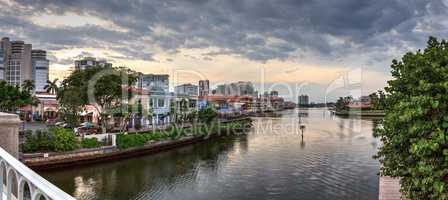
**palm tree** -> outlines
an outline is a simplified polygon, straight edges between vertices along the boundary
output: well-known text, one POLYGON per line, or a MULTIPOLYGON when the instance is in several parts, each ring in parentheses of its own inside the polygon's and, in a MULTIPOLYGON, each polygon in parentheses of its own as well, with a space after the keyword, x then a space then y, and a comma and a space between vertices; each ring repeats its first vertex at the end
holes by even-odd
POLYGON ((45 89, 47 93, 54 94, 58 94, 59 90, 59 86, 58 88, 57 83, 58 79, 54 79, 53 81, 47 80, 47 85, 45 85, 44 89, 45 89))
POLYGON ((24 80, 21 86, 22 86, 22 90, 26 91, 31 92, 35 89, 35 85, 33 80, 24 80))

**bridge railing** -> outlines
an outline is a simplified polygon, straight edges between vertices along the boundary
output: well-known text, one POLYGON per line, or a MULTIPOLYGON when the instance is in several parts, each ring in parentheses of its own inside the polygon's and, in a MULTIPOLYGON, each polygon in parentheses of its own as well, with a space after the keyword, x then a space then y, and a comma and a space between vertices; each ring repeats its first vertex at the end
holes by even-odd
POLYGON ((35 200, 76 200, 74 198, 52 184, 16 159, 6 151, 0 147, 0 182, 1 180, 0 189, 0 200, 28 200, 26 199, 35 200))

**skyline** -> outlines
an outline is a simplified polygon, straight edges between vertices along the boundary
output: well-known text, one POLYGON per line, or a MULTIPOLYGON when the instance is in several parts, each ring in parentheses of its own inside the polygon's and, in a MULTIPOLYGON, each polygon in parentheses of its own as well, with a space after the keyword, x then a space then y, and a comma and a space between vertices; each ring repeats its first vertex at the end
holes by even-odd
MULTIPOLYGON (((382 88, 390 78, 389 67, 392 59, 399 59, 401 55, 408 51, 414 51, 424 47, 427 39, 431 35, 444 39, 448 32, 448 20, 444 19, 447 13, 447 1, 438 0, 410 1, 364 1, 348 0, 324 3, 317 1, 296 2, 292 1, 166 1, 162 2, 90 1, 14 1, 0 0, 0 35, 16 40, 23 40, 33 44, 35 48, 46 49, 51 63, 50 79, 61 78, 66 70, 74 65, 74 60, 87 55, 106 59, 116 66, 123 65, 144 73, 171 73, 179 70, 192 71, 202 74, 214 84, 242 80, 260 83, 260 74, 264 73, 265 84, 285 83, 290 85, 307 84, 305 93, 309 93, 312 101, 320 101, 323 91, 343 74, 353 70, 360 70, 361 88, 363 95, 382 88)), ((191 82, 197 84, 192 78, 185 75, 177 82, 182 83, 191 82)))

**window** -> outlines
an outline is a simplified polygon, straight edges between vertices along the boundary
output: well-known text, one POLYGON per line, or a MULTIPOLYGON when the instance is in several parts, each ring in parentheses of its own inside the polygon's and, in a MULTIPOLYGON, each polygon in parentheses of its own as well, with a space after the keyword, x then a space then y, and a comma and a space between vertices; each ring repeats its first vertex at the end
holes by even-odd
POLYGON ((158 107, 164 107, 164 99, 158 99, 158 107))
POLYGON ((151 109, 154 105, 154 99, 152 98, 150 98, 149 102, 149 106, 151 109))

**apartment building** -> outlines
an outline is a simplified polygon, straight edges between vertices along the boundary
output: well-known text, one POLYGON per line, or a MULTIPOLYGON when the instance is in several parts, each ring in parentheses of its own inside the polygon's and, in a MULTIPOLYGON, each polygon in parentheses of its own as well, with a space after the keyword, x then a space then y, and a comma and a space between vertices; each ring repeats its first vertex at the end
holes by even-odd
POLYGON ((32 66, 32 74, 35 86, 35 91, 38 92, 45 92, 45 87, 47 84, 48 79, 49 81, 49 60, 47 59, 47 55, 46 51, 42 50, 32 50, 31 52, 32 66))
POLYGON ((97 60, 96 58, 92 57, 84 57, 83 59, 77 60, 75 62, 75 70, 83 70, 89 67, 95 66, 106 67, 112 67, 112 63, 110 63, 105 60, 97 60))
POLYGON ((1 54, 2 54, 0 58, 1 62, 0 67, 0 74, 3 80, 12 85, 16 85, 20 86, 25 80, 33 80, 32 71, 33 71, 32 66, 31 56, 32 46, 31 44, 27 44, 22 41, 11 41, 6 37, 1 39, 1 54))

